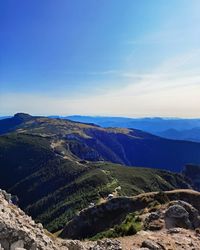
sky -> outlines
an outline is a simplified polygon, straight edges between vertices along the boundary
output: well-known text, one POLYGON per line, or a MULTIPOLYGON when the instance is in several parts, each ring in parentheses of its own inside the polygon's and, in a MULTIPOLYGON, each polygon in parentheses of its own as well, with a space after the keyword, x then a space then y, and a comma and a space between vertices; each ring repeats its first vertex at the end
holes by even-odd
POLYGON ((11 115, 18 112, 24 112, 36 115, 70 115, 74 114, 87 115, 142 117, 160 116, 165 117, 200 117, 200 0, 194 0, 65 0, 0 0, 0 115, 11 115))

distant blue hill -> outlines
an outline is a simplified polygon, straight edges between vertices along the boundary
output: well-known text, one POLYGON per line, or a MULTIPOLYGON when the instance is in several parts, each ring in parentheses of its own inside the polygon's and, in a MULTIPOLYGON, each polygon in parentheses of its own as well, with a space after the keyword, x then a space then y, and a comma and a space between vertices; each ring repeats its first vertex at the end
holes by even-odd
POLYGON ((181 140, 200 141, 200 119, 183 119, 175 118, 177 119, 167 118, 134 118, 112 117, 104 117, 84 116, 80 116, 77 115, 73 116, 62 117, 62 118, 87 123, 94 123, 103 127, 114 127, 133 128, 141 130, 170 139, 177 139, 181 140))
POLYGON ((181 119, 177 118, 172 119, 168 118, 134 118, 112 117, 103 117, 83 116, 79 116, 75 115, 77 116, 72 116, 62 117, 75 121, 90 123, 95 123, 101 126, 106 127, 123 127, 134 128, 142 130, 149 132, 157 133, 162 132, 169 129, 175 129, 180 131, 194 128, 199 127, 200 129, 200 119, 181 119))
POLYGON ((197 142, 200 142, 200 128, 198 127, 196 128, 194 128, 186 130, 179 131, 175 129, 171 129, 161 132, 159 135, 166 138, 170 139, 181 140, 185 140, 197 142))
POLYGON ((10 116, 0 116, 0 120, 6 119, 12 117, 10 116))

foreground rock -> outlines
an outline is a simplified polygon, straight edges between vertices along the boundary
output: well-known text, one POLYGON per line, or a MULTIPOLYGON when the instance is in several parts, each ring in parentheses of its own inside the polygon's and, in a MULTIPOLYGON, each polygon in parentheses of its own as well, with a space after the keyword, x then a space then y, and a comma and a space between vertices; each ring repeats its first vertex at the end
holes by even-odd
POLYGON ((94 246, 93 246, 88 249, 93 250, 122 250, 121 244, 120 241, 116 240, 107 239, 105 240, 97 241, 94 246))
POLYGON ((169 207, 165 213, 165 218, 166 228, 180 227, 183 228, 190 229, 194 229, 200 227, 200 218, 198 210, 196 209, 191 205, 185 202, 181 201, 174 201, 176 202, 172 202, 169 207))
POLYGON ((152 250, 162 250, 162 249, 161 245, 159 245, 153 241, 151 240, 146 240, 144 241, 143 241, 141 246, 143 247, 141 248, 146 248, 152 250))
POLYGON ((24 212, 14 205, 10 203, 10 196, 4 191, 0 191, 0 243, 2 248, 6 250, 25 249, 29 250, 44 249, 54 250, 58 248, 57 247, 53 239, 48 236, 46 231, 43 228, 41 224, 37 224, 28 216, 24 212))

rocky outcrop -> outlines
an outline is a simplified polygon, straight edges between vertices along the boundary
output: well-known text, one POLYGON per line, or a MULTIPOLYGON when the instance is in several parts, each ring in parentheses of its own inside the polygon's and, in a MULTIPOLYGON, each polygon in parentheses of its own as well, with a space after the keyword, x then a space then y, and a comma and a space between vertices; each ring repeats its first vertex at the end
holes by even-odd
POLYGON ((185 209, 185 208, 179 205, 173 205, 168 208, 165 214, 166 217, 165 218, 166 227, 169 228, 177 227, 181 227, 189 229, 193 228, 192 227, 191 223, 189 219, 189 214, 185 209))
POLYGON ((43 228, 41 224, 37 224, 28 216, 20 209, 11 203, 11 196, 4 191, 0 190, 0 242, 2 249, 7 250, 17 250, 21 249, 34 250, 39 249, 37 250, 46 249, 53 250, 57 249, 54 241, 48 236, 46 231, 43 228))
POLYGON ((104 240, 100 240, 96 242, 94 246, 90 247, 90 250, 122 250, 121 244, 119 240, 115 240, 108 239, 104 240))
POLYGON ((200 218, 199 211, 190 204, 186 202, 178 200, 179 201, 174 201, 169 204, 169 208, 166 210, 165 215, 165 220, 166 228, 180 227, 183 228, 190 229, 194 229, 200 227, 200 218))
POLYGON ((151 250, 163 250, 163 248, 159 245, 153 241, 151 240, 144 240, 142 243, 141 247, 144 249, 145 248, 151 250))
POLYGON ((143 226, 145 230, 149 230, 154 231, 160 230, 164 227, 164 223, 163 216, 160 212, 151 212, 153 213, 149 213, 151 214, 145 218, 143 226))
POLYGON ((149 230, 153 231, 160 230, 164 228, 170 229, 177 228, 182 228, 189 229, 193 230, 200 227, 200 215, 199 210, 195 208, 190 204, 184 201, 178 200, 176 201, 172 201, 161 206, 160 207, 156 212, 153 212, 147 215, 144 219, 144 223, 143 225, 145 230, 149 230))

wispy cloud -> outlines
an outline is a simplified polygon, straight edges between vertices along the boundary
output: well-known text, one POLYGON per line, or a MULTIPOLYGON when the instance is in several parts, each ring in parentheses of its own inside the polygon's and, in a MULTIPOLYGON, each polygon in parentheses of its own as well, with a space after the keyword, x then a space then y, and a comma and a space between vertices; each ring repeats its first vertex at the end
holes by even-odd
POLYGON ((96 75, 94 76, 103 75, 114 75, 119 73, 119 70, 107 70, 103 71, 95 71, 97 72, 92 71, 87 73, 89 75, 96 75))
POLYGON ((197 50, 178 57, 172 58, 165 62, 150 73, 146 74, 139 74, 119 72, 126 77, 129 76, 131 78, 140 77, 140 80, 132 83, 129 81, 126 86, 117 89, 113 89, 103 94, 77 98, 76 96, 58 98, 53 96, 51 97, 43 95, 12 94, 4 95, 1 99, 1 109, 3 113, 7 114, 14 110, 17 111, 30 112, 34 114, 59 114, 63 115, 70 114, 80 114, 130 116, 161 116, 200 117, 200 72, 191 70, 185 71, 185 68, 189 68, 192 62, 196 62, 196 58, 200 58, 200 51, 197 50))

